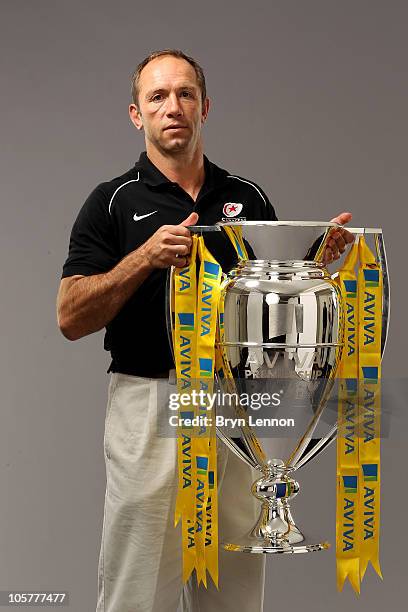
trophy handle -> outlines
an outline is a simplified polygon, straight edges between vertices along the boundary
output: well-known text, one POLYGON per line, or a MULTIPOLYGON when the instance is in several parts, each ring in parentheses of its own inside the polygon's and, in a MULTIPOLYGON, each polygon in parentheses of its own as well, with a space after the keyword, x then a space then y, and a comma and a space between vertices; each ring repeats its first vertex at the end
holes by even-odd
MULTIPOLYGON (((376 254, 376 258, 381 270, 383 291, 382 308, 382 322, 381 345, 381 357, 383 357, 384 352, 388 335, 390 311, 390 286, 387 260, 382 230, 378 228, 373 229, 369 228, 348 228, 352 233, 362 235, 374 235, 376 254)), ((304 455, 296 465, 297 470, 307 463, 318 453, 329 446, 336 438, 337 434, 337 424, 327 433, 325 437, 319 440, 309 452, 304 455)), ((332 279, 336 278, 337 272, 332 275, 332 279)))
POLYGON ((380 266, 382 277, 383 296, 382 305, 382 323, 381 346, 381 356, 383 356, 388 335, 390 311, 390 287, 387 261, 385 247, 382 232, 375 232, 375 241, 377 260, 380 266))
MULTIPOLYGON (((173 358, 175 359, 174 352, 172 332, 173 328, 174 306, 174 291, 173 293, 174 284, 173 280, 176 267, 172 266, 168 270, 166 281, 166 295, 165 299, 166 319, 168 340, 173 358)), ((226 445, 226 446, 248 465, 253 468, 261 468, 252 456, 242 448, 239 445, 238 441, 232 441, 222 432, 221 428, 217 427, 217 435, 226 445)))
POLYGON ((253 457, 252 459, 252 454, 249 449, 245 448, 241 448, 239 444, 240 439, 238 438, 234 440, 229 438, 223 433, 221 428, 217 427, 216 429, 217 437, 224 442, 227 447, 239 458, 252 468, 254 468, 262 471, 261 467, 253 457))
MULTIPOLYGON (((352 233, 356 235, 373 235, 375 244, 376 258, 381 270, 383 291, 382 300, 382 321, 381 344, 381 356, 383 357, 384 352, 388 335, 390 311, 390 286, 388 270, 388 266, 385 248, 382 229, 378 228, 346 228, 352 233)), ((338 273, 338 270, 331 275, 331 279, 335 280, 338 273)))
POLYGON ((175 357, 174 353, 172 331, 173 327, 174 305, 174 298, 173 289, 174 285, 173 281, 174 271, 175 270, 174 266, 170 266, 168 270, 166 281, 165 309, 166 311, 166 323, 168 339, 169 344, 174 362, 175 364, 175 357))

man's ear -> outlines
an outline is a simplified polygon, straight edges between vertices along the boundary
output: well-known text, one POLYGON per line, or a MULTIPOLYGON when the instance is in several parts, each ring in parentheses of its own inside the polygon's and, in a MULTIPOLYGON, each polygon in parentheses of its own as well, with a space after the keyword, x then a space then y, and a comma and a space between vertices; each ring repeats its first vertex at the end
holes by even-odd
POLYGON ((141 115, 139 110, 137 106, 133 103, 129 105, 129 115, 132 122, 138 130, 142 130, 143 128, 143 123, 141 115))
POLYGON ((202 122, 203 124, 206 120, 210 109, 210 99, 208 98, 206 98, 203 103, 202 108, 202 122))

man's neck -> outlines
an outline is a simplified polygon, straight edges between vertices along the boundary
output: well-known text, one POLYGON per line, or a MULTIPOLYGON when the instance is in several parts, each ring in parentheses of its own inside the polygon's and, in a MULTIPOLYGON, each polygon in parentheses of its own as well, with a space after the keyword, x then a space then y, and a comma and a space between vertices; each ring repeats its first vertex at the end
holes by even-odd
POLYGON ((165 155, 155 148, 149 147, 147 142, 146 150, 147 155, 150 160, 170 181, 178 183, 192 198, 195 202, 205 179, 204 160, 202 147, 198 147, 192 154, 181 154, 177 156, 165 155))

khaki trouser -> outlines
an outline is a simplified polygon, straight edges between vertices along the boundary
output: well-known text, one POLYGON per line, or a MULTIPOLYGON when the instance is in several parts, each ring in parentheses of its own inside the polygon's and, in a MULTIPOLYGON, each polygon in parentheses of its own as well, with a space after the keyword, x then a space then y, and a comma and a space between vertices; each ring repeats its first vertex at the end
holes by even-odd
MULTIPOLYGON (((105 426, 104 446, 107 479, 102 537, 99 561, 97 612, 233 612, 262 612, 265 563, 264 555, 219 551, 219 592, 208 578, 209 589, 197 588, 195 576, 182 588, 182 557, 180 524, 174 528, 174 513, 177 488, 177 445, 175 437, 162 437, 157 435, 157 411, 168 411, 167 403, 158 398, 157 380, 114 373, 111 376, 105 426)), ((219 524, 220 540, 245 534, 254 525, 261 506, 250 493, 250 485, 259 476, 239 459, 221 442, 217 441, 219 492, 219 524)))

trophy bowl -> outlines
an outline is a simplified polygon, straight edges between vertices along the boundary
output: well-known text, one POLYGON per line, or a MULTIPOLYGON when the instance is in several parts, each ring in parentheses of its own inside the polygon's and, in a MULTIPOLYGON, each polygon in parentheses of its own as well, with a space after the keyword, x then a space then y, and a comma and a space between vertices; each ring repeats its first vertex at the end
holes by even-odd
MULTIPOLYGON (((327 548, 327 542, 308 542, 294 522, 289 503, 299 491, 299 485, 292 475, 304 458, 309 459, 323 448, 322 438, 315 438, 314 433, 324 410, 334 382, 343 343, 344 314, 339 289, 322 262, 324 251, 336 224, 305 222, 249 222, 222 225, 221 230, 239 239, 244 256, 228 273, 222 289, 223 332, 219 348, 223 356, 223 373, 217 372, 220 389, 237 397, 253 396, 254 391, 269 391, 269 396, 284 391, 286 395, 296 387, 305 390, 296 430, 301 435, 257 435, 252 426, 251 409, 239 401, 221 410, 234 412, 240 425, 229 432, 220 425, 217 432, 227 445, 251 466, 259 471, 261 476, 253 485, 252 492, 261 502, 261 513, 258 522, 249 533, 233 542, 224 543, 225 548, 233 551, 275 553, 301 553, 327 548)), ((269 407, 267 411, 281 417, 284 413, 281 405, 280 410, 269 407)))

